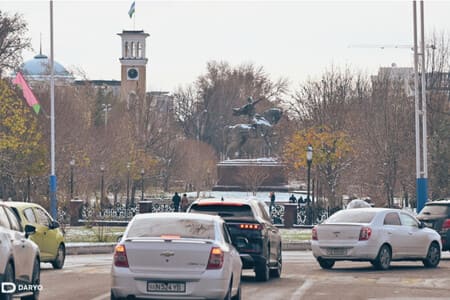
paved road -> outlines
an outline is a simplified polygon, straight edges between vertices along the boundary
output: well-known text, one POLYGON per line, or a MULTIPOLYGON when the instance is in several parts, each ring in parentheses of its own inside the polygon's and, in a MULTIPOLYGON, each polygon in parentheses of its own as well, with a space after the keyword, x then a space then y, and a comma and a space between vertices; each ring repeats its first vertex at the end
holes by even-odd
MULTIPOLYGON (((437 300, 450 299, 450 253, 444 253, 439 269, 425 269, 420 262, 394 262, 392 268, 387 271, 374 271, 369 263, 361 262, 337 262, 333 270, 322 270, 314 260, 310 251, 283 251, 284 268, 282 278, 264 283, 254 281, 253 272, 245 270, 243 276, 243 299, 266 300, 264 299, 297 300, 303 299, 310 300, 364 300, 437 300)), ((109 299, 109 288, 110 284, 109 273, 112 254, 88 255, 68 256, 64 270, 53 270, 49 264, 42 264, 41 281, 44 289, 41 294, 41 300, 65 299, 70 300, 104 300, 109 299)))

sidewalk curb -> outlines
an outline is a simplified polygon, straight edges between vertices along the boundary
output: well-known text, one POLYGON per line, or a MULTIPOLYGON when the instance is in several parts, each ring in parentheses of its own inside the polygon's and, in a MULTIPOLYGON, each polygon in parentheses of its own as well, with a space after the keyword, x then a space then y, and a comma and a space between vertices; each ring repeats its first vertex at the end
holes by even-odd
MULTIPOLYGON (((116 243, 66 243, 66 255, 72 255, 93 254, 108 254, 113 253, 116 243)), ((310 241, 301 241, 299 242, 289 241, 282 244, 284 251, 302 251, 311 250, 310 241)))

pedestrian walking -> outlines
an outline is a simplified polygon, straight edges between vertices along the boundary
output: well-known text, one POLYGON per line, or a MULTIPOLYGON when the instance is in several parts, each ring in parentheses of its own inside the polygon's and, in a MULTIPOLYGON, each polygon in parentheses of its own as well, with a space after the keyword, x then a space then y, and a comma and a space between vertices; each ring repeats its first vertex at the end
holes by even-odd
POLYGON ((174 196, 172 198, 173 205, 174 207, 174 211, 177 212, 179 211, 179 207, 181 199, 177 192, 175 192, 174 196))
POLYGON ((270 195, 270 213, 272 216, 272 211, 275 206, 275 194, 274 192, 270 192, 269 197, 270 195))
POLYGON ((188 194, 184 193, 181 199, 181 210, 182 212, 186 212, 189 205, 189 201, 187 197, 187 195, 188 194))

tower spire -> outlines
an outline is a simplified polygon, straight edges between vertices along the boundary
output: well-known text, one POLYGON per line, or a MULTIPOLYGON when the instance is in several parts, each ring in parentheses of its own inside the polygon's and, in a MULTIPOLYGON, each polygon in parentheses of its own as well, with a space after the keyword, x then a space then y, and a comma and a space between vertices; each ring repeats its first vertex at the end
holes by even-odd
POLYGON ((39 54, 42 55, 42 33, 40 33, 40 50, 39 54))

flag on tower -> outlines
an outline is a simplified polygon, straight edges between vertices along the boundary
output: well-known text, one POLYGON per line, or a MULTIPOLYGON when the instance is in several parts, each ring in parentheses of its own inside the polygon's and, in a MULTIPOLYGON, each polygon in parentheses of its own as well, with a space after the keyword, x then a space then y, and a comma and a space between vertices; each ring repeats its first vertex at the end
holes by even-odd
POLYGON ((23 76, 19 71, 16 75, 15 79, 13 79, 13 83, 19 85, 22 89, 24 98, 25 98, 29 106, 33 108, 37 115, 38 114, 40 110, 40 105, 37 99, 28 85, 23 76))
POLYGON ((128 13, 129 17, 132 18, 132 17, 135 12, 135 1, 132 2, 134 3, 132 3, 128 13))

